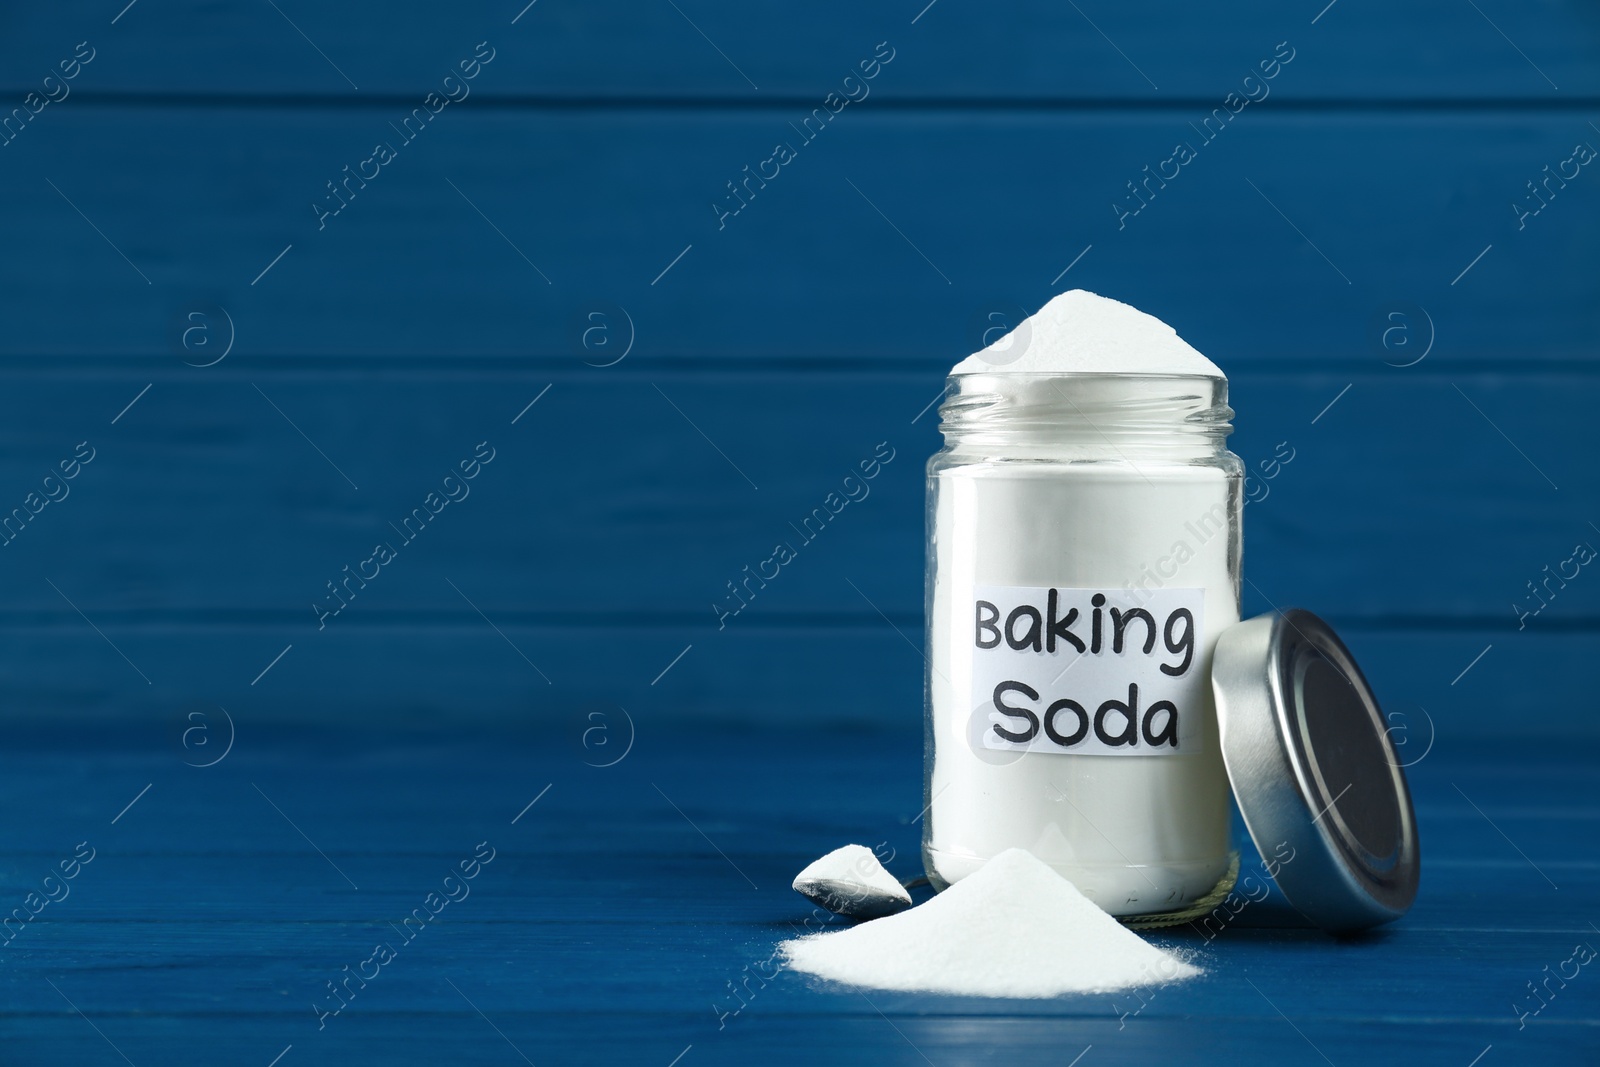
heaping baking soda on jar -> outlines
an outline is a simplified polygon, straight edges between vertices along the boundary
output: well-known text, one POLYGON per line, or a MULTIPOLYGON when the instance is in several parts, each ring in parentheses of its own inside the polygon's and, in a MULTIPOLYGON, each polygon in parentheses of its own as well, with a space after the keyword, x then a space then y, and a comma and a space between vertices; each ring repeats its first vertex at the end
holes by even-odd
POLYGON ((924 863, 936 887, 954 883, 1009 847, 1024 848, 1059 872, 1104 909, 1120 917, 1180 913, 1217 889, 1230 867, 1229 784, 1221 754, 1208 668, 1217 637, 1239 620, 1241 461, 1224 446, 1232 417, 1224 374, 1159 319, 1079 289, 1060 295, 1004 338, 954 367, 941 413, 946 445, 928 464, 928 635, 924 863))

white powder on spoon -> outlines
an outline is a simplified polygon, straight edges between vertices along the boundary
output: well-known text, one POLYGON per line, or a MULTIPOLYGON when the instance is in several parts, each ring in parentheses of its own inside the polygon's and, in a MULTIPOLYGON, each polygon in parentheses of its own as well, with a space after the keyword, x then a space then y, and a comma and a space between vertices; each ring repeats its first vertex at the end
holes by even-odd
POLYGON ((977 871, 917 908, 838 932, 814 935, 784 942, 780 947, 793 969, 850 985, 883 989, 997 997, 1040 998, 1075 992, 1099 992, 1173 981, 1202 973, 1199 969, 1143 940, 1079 893, 1072 884, 1025 850, 1011 849, 997 855, 977 871))
POLYGON ((1061 293, 1005 336, 957 364, 950 372, 955 375, 982 373, 1073 373, 1090 374, 1135 373, 1143 375, 1200 375, 1221 378, 1225 375, 1213 362, 1178 336, 1173 328, 1160 319, 1120 302, 1080 289, 1061 293))

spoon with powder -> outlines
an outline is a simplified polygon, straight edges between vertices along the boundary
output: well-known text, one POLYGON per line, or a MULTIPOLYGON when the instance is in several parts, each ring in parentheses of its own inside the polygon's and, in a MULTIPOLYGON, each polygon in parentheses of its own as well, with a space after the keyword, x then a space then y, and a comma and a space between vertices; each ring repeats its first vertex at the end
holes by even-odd
POLYGON ((874 919, 900 912, 911 906, 912 900, 906 888, 885 869, 871 850, 861 845, 847 845, 823 856, 804 868, 794 880, 793 888, 811 901, 838 915, 859 920, 874 919))

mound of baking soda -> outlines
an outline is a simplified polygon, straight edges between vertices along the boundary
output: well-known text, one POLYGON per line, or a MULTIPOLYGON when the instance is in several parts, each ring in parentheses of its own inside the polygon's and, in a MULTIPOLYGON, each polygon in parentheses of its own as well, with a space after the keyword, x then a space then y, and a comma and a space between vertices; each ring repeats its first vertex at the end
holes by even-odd
POLYGON ((1024 849, 1011 849, 998 854, 980 869, 918 907, 838 932, 818 934, 784 942, 780 947, 792 969, 850 985, 882 989, 996 997, 1041 998, 1076 992, 1099 992, 1180 980, 1203 972, 1176 956, 1151 945, 1082 895, 1071 883, 1024 849))
POLYGON ((1160 319, 1124 303, 1079 289, 1062 292, 1004 336, 958 363, 951 371, 953 375, 1008 373, 1046 373, 1176 375, 1226 376, 1213 362, 1178 336, 1172 327, 1160 319))

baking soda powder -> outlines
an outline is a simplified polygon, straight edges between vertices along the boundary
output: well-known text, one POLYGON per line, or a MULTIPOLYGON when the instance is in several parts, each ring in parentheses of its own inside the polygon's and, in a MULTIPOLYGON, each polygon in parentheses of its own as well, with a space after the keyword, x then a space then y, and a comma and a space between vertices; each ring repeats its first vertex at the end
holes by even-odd
POLYGON ((885 989, 979 996, 1041 998, 1076 992, 1099 992, 1172 981, 1201 974, 1196 967, 1148 943, 1092 903, 1052 869, 1022 850, 1007 850, 970 877, 916 908, 841 931, 788 940, 779 947, 792 969, 851 985, 885 989))

